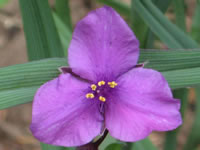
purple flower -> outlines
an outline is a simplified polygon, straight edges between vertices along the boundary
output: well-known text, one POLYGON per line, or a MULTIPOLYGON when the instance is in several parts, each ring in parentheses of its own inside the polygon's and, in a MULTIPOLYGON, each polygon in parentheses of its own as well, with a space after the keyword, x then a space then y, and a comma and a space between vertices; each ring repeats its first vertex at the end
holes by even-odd
POLYGON ((69 49, 68 61, 73 73, 63 73, 57 78, 46 83, 39 88, 34 98, 31 129, 34 136, 42 142, 55 145, 68 146, 79 146, 87 143, 107 129, 111 136, 122 141, 132 142, 143 139, 149 135, 153 131, 163 131, 172 130, 178 127, 182 122, 181 116, 179 111, 180 105, 179 100, 173 98, 172 94, 167 82, 161 74, 154 70, 141 67, 136 67, 139 55, 139 43, 134 34, 121 17, 112 8, 104 6, 92 12, 77 24, 73 36, 69 49), (76 75, 73 74, 79 75, 79 79, 76 75))

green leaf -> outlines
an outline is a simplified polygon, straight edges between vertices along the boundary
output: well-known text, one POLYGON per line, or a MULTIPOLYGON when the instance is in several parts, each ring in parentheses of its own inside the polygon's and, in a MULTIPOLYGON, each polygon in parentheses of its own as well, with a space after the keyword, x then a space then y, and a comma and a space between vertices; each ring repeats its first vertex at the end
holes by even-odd
POLYGON ((124 146, 123 145, 118 143, 113 143, 115 144, 110 144, 109 146, 104 149, 106 150, 122 150, 120 149, 124 146))
POLYGON ((58 76, 59 72, 57 68, 61 66, 67 65, 66 60, 67 59, 59 58, 51 58, 53 59, 48 59, 30 62, 25 64, 16 65, 3 68, 0 69, 0 109, 4 109, 13 106, 20 104, 23 104, 32 101, 33 97, 34 94, 37 88, 42 84, 58 76))
POLYGON ((7 67, 3 68, 0 69, 0 89, 1 91, 5 90, 9 90, 19 88, 23 88, 32 86, 36 86, 40 85, 45 82, 49 80, 58 76, 59 72, 57 68, 64 65, 66 66, 67 65, 66 60, 65 58, 50 58, 52 59, 47 59, 36 61, 31 62, 24 64, 20 64, 7 67))
POLYGON ((165 77, 167 80, 169 84, 172 89, 176 89, 180 88, 189 87, 198 86, 196 85, 200 84, 200 77, 199 79, 200 73, 200 67, 195 67, 197 68, 193 68, 177 70, 162 72, 162 73, 165 77))
POLYGON ((0 8, 1 8, 9 2, 9 0, 0 0, 0 8))
POLYGON ((50 9, 48 4, 48 0, 19 0, 21 9, 22 16, 23 18, 24 30, 26 38, 29 60, 37 60, 42 58, 55 57, 62 57, 64 54, 62 45, 61 45, 59 37, 57 33, 53 18, 51 14, 51 9, 50 9))
POLYGON ((160 71, 167 71, 172 70, 189 68, 198 67, 200 66, 200 49, 192 50, 176 49, 170 50, 141 50, 140 52, 140 56, 139 63, 146 62, 148 63, 144 66, 148 68, 153 68, 160 71))
MULTIPOLYGON (((172 88, 178 88, 195 85, 199 84, 200 82, 199 76, 200 72, 198 57, 200 52, 194 50, 188 51, 182 50, 176 51, 174 50, 173 52, 169 51, 160 51, 156 52, 150 51, 141 51, 141 56, 140 61, 149 61, 149 64, 145 65, 148 67, 151 67, 155 69, 161 70, 166 77, 170 84, 172 88), (174 69, 181 69, 179 70, 172 70, 174 69), (177 65, 171 65, 173 63, 177 65), (196 62, 194 61, 196 57, 196 62), (174 61, 172 60, 176 60, 176 63, 174 61), (193 64, 191 62, 194 60, 193 64), (168 70, 170 71, 163 71, 168 70)), ((48 59, 38 61, 34 61, 29 63, 18 65, 11 66, 0 69, 0 85, 1 85, 0 89, 1 93, 6 92, 18 89, 17 91, 21 94, 22 98, 26 93, 21 92, 26 88, 33 87, 38 87, 45 82, 54 78, 59 74, 57 68, 61 66, 66 66, 67 64, 65 58, 54 58, 48 59)), ((14 102, 9 103, 7 104, 7 101, 12 101, 13 100, 1 101, 2 106, 1 109, 6 108, 10 106, 14 106, 14 102), (3 105, 4 102, 6 105, 3 105)), ((20 104, 31 101, 28 98, 27 101, 21 100, 22 101, 15 104, 20 104)))
MULTIPOLYGON (((13 89, 13 95, 15 95, 15 91, 18 90, 19 94, 20 92, 22 99, 26 94, 26 92, 22 92, 20 89, 24 90, 24 88, 39 87, 39 86, 47 81, 52 79, 58 76, 59 73, 57 68, 61 66, 67 66, 66 59, 62 58, 52 58, 50 59, 46 59, 38 61, 34 61, 29 63, 18 65, 11 66, 3 68, 0 69, 0 83, 1 87, 0 88, 1 94, 6 95, 2 93, 4 92, 8 92, 9 89, 10 95, 11 96, 13 89)), ((191 66, 183 63, 183 66, 179 65, 179 67, 183 69, 175 68, 180 70, 170 70, 175 67, 173 65, 170 69, 171 64, 168 66, 161 62, 162 65, 159 66, 159 68, 165 68, 169 70, 170 71, 164 71, 162 72, 168 81, 172 89, 173 88, 181 88, 191 86, 195 86, 199 84, 200 84, 200 67, 195 66, 195 64, 191 64, 192 66, 194 65, 195 67, 189 67, 191 66), (186 66, 188 67, 183 67, 186 66)), ((194 51, 189 51, 182 54, 181 55, 181 51, 179 51, 179 55, 178 56, 176 52, 174 55, 169 56, 169 59, 177 59, 177 64, 179 59, 181 62, 182 60, 181 58, 185 56, 185 62, 189 62, 193 59, 192 52, 194 51), (189 56, 188 58, 186 57, 189 56)), ((14 106, 14 101, 13 103, 12 99, 8 99, 0 102, 2 103, 1 109, 7 108, 11 106, 14 106), (3 104, 5 103, 6 105, 3 104)), ((16 104, 22 104, 30 101, 30 98, 25 101, 25 99, 19 100, 21 99, 20 98, 16 99, 21 101, 16 102, 16 104)), ((173 53, 170 52, 166 53, 161 53, 156 57, 165 58, 165 55, 172 54, 174 54, 173 53)), ((157 55, 156 51, 155 53, 152 53, 152 58, 153 58, 157 55)), ((153 67, 153 63, 152 65, 153 69, 158 68, 158 65, 157 65, 153 67)), ((145 54, 143 54, 143 57, 145 57, 145 54)), ((31 97, 30 95, 27 97, 31 97)), ((34 92, 31 93, 34 94, 34 92)))
POLYGON ((61 40, 62 45, 64 49, 64 53, 66 57, 67 56, 67 52, 69 51, 67 51, 71 40, 72 38, 72 32, 70 28, 64 24, 62 20, 58 17, 56 13, 53 13, 53 17, 55 21, 57 30, 60 38, 61 40))
POLYGON ((100 150, 104 150, 111 144, 116 143, 116 139, 114 139, 114 138, 109 135, 111 134, 108 134, 104 141, 102 143, 99 148, 100 150))
POLYGON ((186 28, 185 13, 185 4, 184 0, 173 0, 173 4, 176 16, 176 22, 177 26, 185 32, 186 32, 186 28))
POLYGON ((145 22, 158 37, 170 48, 197 48, 198 46, 198 44, 194 41, 187 35, 167 19, 157 7, 149 0, 134 0, 134 4, 133 6, 135 9, 141 16, 145 22))
POLYGON ((164 0, 166 1, 160 0, 155 0, 151 1, 161 10, 161 12, 165 13, 167 10, 172 1, 173 0, 164 0))
MULTIPOLYGON (((150 49, 154 48, 154 42, 156 37, 155 36, 153 32, 149 29, 148 28, 147 36, 145 38, 145 42, 144 46, 145 44, 144 48, 148 48, 146 49, 152 48, 150 49)), ((160 0, 155 0, 153 1, 155 5, 159 8, 162 13, 165 13, 166 12, 168 8, 171 3, 172 0, 164 0, 166 1, 160 0)), ((132 0, 133 3, 134 0, 132 0)))
POLYGON ((99 0, 97 1, 112 7, 120 13, 124 15, 129 17, 131 13, 130 7, 127 5, 123 3, 118 0, 99 0))
POLYGON ((70 13, 69 0, 56 0, 55 7, 56 13, 58 16, 67 27, 71 32, 72 30, 72 26, 70 13))
MULTIPOLYGON (((48 4, 48 0, 19 0, 23 19, 24 26, 24 30, 26 37, 27 48, 29 59, 30 60, 35 60, 44 58, 55 57, 63 57, 64 55, 63 47, 62 47, 56 27, 54 23, 54 20, 51 13, 51 10, 48 4)), ((23 84, 27 81, 32 83, 32 79, 28 80, 33 75, 31 74, 25 74, 27 73, 21 75, 23 76, 25 80, 20 83, 19 83, 15 81, 15 86, 21 86, 26 87, 26 83, 24 86, 23 84)), ((41 144, 43 150, 47 150, 52 149, 59 150, 62 148, 43 144, 41 144)), ((38 84, 38 82, 40 82, 45 78, 39 77, 40 81, 37 81, 33 84, 38 84)), ((31 72, 35 69, 31 68, 31 72)), ((54 75, 56 75, 55 70, 54 71, 54 75)), ((52 72, 48 72, 50 73, 49 76, 52 72)), ((45 67, 44 70, 46 69, 45 67)))
POLYGON ((149 139, 150 138, 147 138, 138 142, 135 142, 133 146, 132 150, 157 150, 157 149, 149 139))
POLYGON ((132 0, 131 3, 131 15, 132 29, 136 36, 140 42, 140 48, 145 48, 146 41, 146 37, 148 33, 148 27, 144 22, 138 13, 134 8, 134 0, 132 0))
POLYGON ((195 91, 196 95, 196 102, 195 117, 194 122, 191 129, 191 132, 190 132, 183 150, 194 150, 200 143, 200 135, 199 131, 200 123, 200 87, 198 87, 195 89, 196 93, 195 91))
POLYGON ((33 99, 33 95, 34 95, 36 91, 39 86, 32 86, 24 88, 19 88, 8 90, 0 91, 0 110, 3 109, 7 108, 21 104, 27 103, 32 101, 33 99))
POLYGON ((200 42, 200 33, 199 35, 200 31, 200 0, 196 0, 197 4, 196 5, 194 17, 193 16, 192 22, 191 35, 195 41, 196 40, 199 44, 200 42))
POLYGON ((177 130, 172 130, 174 131, 170 131, 166 132, 166 134, 164 146, 164 150, 176 150, 177 144, 177 138, 176 140, 177 136, 177 132, 178 134, 177 130))
MULTIPOLYGON (((177 135, 179 131, 180 127, 172 131, 168 131, 166 134, 166 137, 164 146, 164 150, 176 150, 177 148, 177 135)), ((180 109, 183 120, 184 118, 184 114, 186 110, 187 106, 188 89, 177 89, 179 90, 174 90, 173 93, 174 98, 179 99, 180 99, 181 103, 181 111, 180 109)))
POLYGON ((75 148, 71 148, 63 147, 55 146, 42 143, 40 143, 42 149, 45 150, 75 150, 75 148))

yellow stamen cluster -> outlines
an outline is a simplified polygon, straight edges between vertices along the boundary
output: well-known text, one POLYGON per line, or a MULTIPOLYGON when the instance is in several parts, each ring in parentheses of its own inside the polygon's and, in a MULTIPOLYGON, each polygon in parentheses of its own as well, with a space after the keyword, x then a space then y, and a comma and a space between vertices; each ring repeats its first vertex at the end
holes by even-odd
POLYGON ((105 85, 105 81, 99 81, 98 83, 98 87, 99 86, 105 85))
POLYGON ((108 84, 111 88, 115 88, 118 84, 114 81, 110 82, 108 82, 108 84))
POLYGON ((92 93, 88 93, 87 95, 86 93, 86 98, 89 99, 90 97, 90 99, 94 98, 94 94, 92 93))
MULTIPOLYGON (((95 97, 96 93, 100 94, 100 90, 102 89, 98 89, 97 85, 100 87, 101 86, 105 85, 106 83, 105 81, 101 80, 103 81, 99 81, 96 86, 95 84, 93 84, 90 86, 92 90, 93 91, 97 91, 93 94, 94 93, 87 93, 86 96, 87 99, 93 99, 95 97)), ((110 88, 115 88, 118 84, 114 81, 110 82, 108 82, 107 85, 108 84, 110 88)), ((106 100, 106 98, 102 96, 99 96, 99 100, 103 102, 107 101, 106 100)))
POLYGON ((95 91, 97 87, 94 83, 93 85, 92 83, 91 88, 94 92, 95 91))
POLYGON ((106 100, 106 98, 102 96, 99 96, 99 100, 103 102, 107 101, 106 100))

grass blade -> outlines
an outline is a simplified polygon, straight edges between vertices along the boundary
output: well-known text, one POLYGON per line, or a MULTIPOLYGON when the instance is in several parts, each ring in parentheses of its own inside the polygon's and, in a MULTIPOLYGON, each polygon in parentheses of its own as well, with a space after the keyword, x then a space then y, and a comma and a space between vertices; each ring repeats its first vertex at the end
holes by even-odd
POLYGON ((197 131, 199 131, 200 123, 200 87, 196 88, 195 92, 196 94, 196 111, 195 118, 191 131, 189 135, 186 143, 184 147, 184 150, 194 150, 200 143, 200 133, 197 131))
MULTIPOLYGON (((177 129, 172 131, 168 131, 166 134, 166 137, 164 146, 164 150, 176 150, 177 148, 177 135, 179 131, 180 127, 178 128, 177 129)), ((182 118, 184 118, 184 114, 187 106, 188 89, 177 89, 179 90, 174 90, 173 92, 173 96, 176 98, 181 100, 181 111, 180 109, 182 116, 182 118)))
POLYGON ((67 65, 66 60, 67 59, 59 58, 53 58, 51 59, 47 59, 36 61, 31 62, 24 64, 16 65, 3 68, 0 69, 0 82, 1 88, 0 86, 0 91, 7 90, 9 90, 19 88, 24 88, 32 86, 37 86, 42 84, 47 81, 52 79, 58 76, 59 72, 57 68, 64 65, 67 65))
POLYGON ((64 51, 65 56, 67 56, 67 52, 69 51, 67 51, 71 40, 72 38, 72 32, 70 28, 64 24, 62 20, 58 17, 56 13, 53 13, 53 15, 56 25, 57 30, 60 37, 61 41, 64 51))
POLYGON ((185 32, 186 32, 186 28, 185 13, 185 5, 184 0, 173 0, 173 4, 175 12, 176 18, 176 22, 177 26, 185 32))
POLYGON ((0 8, 1 8, 9 2, 9 0, 0 0, 0 8))
POLYGON ((42 149, 45 150, 76 150, 73 148, 60 147, 47 144, 41 143, 40 144, 42 149))
POLYGON ((117 142, 116 139, 115 139, 108 134, 104 141, 103 140, 102 144, 100 144, 99 150, 104 150, 111 144, 113 144, 117 142))
POLYGON ((22 16, 23 18, 24 30, 26 38, 29 60, 38 60, 42 58, 46 58, 54 56, 55 57, 62 57, 64 53, 60 41, 59 36, 58 36, 51 12, 51 11, 48 4, 48 0, 19 0, 22 16))
POLYGON ((130 17, 131 11, 129 6, 119 1, 115 0, 98 0, 98 2, 99 2, 112 7, 120 13, 128 17, 130 17))
POLYGON ((3 109, 7 108, 21 104, 27 103, 32 101, 33 97, 33 95, 34 95, 36 91, 39 86, 31 86, 33 87, 20 88, 16 88, 16 89, 0 91, 0 110, 3 109))
POLYGON ((157 150, 157 149, 149 139, 150 138, 147 138, 138 142, 135 142, 133 146, 132 150, 157 150))
POLYGON ((195 67, 197 68, 193 68, 177 70, 162 72, 163 76, 164 75, 168 82, 171 88, 174 89, 182 88, 187 87, 194 87, 198 85, 199 83, 200 85, 200 77, 199 79, 200 73, 200 67, 195 67))
POLYGON ((160 71, 166 71, 178 69, 182 69, 195 67, 199 67, 200 65, 200 49, 192 50, 176 49, 170 50, 141 50, 140 54, 140 58, 139 63, 146 62, 148 63, 144 66, 148 68, 153 68, 160 71))
MULTIPOLYGON (((168 8, 171 3, 172 0, 164 0, 166 1, 160 0, 155 0, 153 1, 155 5, 159 8, 162 13, 165 13, 166 12, 168 8)), ((156 37, 155 36, 153 32, 149 29, 147 35, 145 39, 145 47, 143 48, 154 48, 154 41, 156 37)))
POLYGON ((155 34, 170 48, 198 48, 198 44, 194 41, 187 35, 177 27, 168 20, 161 12, 151 1, 147 0, 135 0, 134 3, 135 4, 134 7, 136 11, 140 14, 143 19, 148 25, 155 34))
POLYGON ((199 44, 200 42, 200 33, 199 35, 200 31, 200 0, 196 0, 196 4, 197 2, 195 12, 192 22, 191 35, 195 41, 196 40, 199 44))
MULTIPOLYGON (((63 57, 64 55, 63 47, 62 47, 58 33, 55 26, 53 16, 52 18, 51 10, 48 4, 48 0, 20 0, 20 5, 23 18, 24 27, 24 31, 26 36, 27 48, 29 59, 30 60, 36 60, 44 58, 55 57, 63 57)), ((14 81, 15 85, 18 86, 26 87, 26 84, 22 84, 32 82, 32 75, 36 73, 35 72, 32 74, 22 74, 22 77, 24 77, 24 79, 29 79, 31 80, 26 80, 19 84, 17 80, 14 81)), ((48 145, 45 144, 41 144, 41 148, 44 150, 54 149, 55 150, 60 150, 64 148, 62 148, 48 145)), ((40 77, 39 78, 40 81, 37 81, 33 84, 37 84, 42 80, 44 80, 44 78, 40 77)), ((57 70, 54 70, 54 75, 56 75, 55 72, 57 70)), ((34 66, 31 70, 32 71, 34 70, 34 66)), ((52 75, 50 71, 51 76, 52 75)), ((46 69, 49 67, 45 68, 46 69)), ((38 67, 37 70, 39 69, 38 67)))
POLYGON ((56 13, 58 16, 67 27, 67 28, 71 30, 69 31, 72 31, 72 26, 70 13, 69 0, 56 0, 55 5, 55 6, 56 13))
POLYGON ((136 36, 140 42, 140 48, 145 48, 146 41, 146 37, 148 33, 148 27, 144 22, 143 20, 138 13, 134 8, 134 0, 131 0, 131 15, 132 29, 134 32, 136 36))
MULTIPOLYGON (((23 90, 27 88, 36 87, 34 88, 38 87, 45 82, 54 78, 58 76, 59 73, 57 69, 58 67, 67 65, 66 60, 67 59, 59 58, 50 58, 52 59, 47 59, 38 61, 34 61, 29 63, 18 65, 11 66, 3 68, 0 69, 0 86, 1 84, 0 90, 2 95, 5 95, 4 92, 10 92, 10 96, 11 96, 11 92, 13 89, 13 94, 14 96, 16 90, 23 90)), ((200 84, 200 67, 189 67, 187 68, 176 70, 171 70, 162 72, 168 81, 172 89, 194 86, 200 84)), ((0 103, 3 105, 5 105, 1 103, 6 103, 6 106, 0 108, 2 109, 14 106, 13 103, 12 99, 7 99, 0 103)), ((22 104, 30 101, 30 98, 25 101, 23 98, 25 94, 26 96, 26 92, 19 91, 23 94, 20 95, 22 99, 18 98, 19 101, 15 103, 17 104, 22 104)), ((31 95, 27 96, 31 98, 31 95)), ((188 61, 185 62, 189 62, 189 59, 188 61)), ((2 99, 1 96, 0 99, 2 99)))

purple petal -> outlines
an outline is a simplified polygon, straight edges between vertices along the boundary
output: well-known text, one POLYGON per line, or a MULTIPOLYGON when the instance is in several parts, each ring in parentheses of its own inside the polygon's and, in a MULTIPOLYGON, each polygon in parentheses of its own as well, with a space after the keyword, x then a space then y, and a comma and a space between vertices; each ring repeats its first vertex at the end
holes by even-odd
POLYGON ((89 100, 85 98, 85 94, 87 93, 88 83, 78 80, 69 74, 62 74, 57 78, 44 84, 37 92, 34 99, 32 119, 31 130, 35 137, 41 141, 48 144, 64 146, 77 146, 85 144, 89 142, 101 132, 103 119, 101 115, 98 110, 98 106, 93 100, 89 100))
POLYGON ((125 141, 135 141, 143 139, 147 136, 153 131, 163 131, 172 130, 178 127, 182 122, 181 116, 179 110, 180 104, 179 100, 173 99, 172 94, 168 85, 166 81, 162 75, 158 72, 150 69, 136 68, 121 76, 117 82, 118 86, 112 96, 108 98, 105 110, 106 127, 109 131, 112 136, 120 140, 125 141))
POLYGON ((73 34, 73 37, 69 49, 69 62, 70 66, 76 74, 78 74, 84 78, 89 79, 95 81, 105 76, 114 78, 127 71, 131 68, 136 65, 138 59, 139 53, 139 43, 134 34, 122 18, 111 8, 106 6, 96 10, 92 12, 78 23, 73 34))

